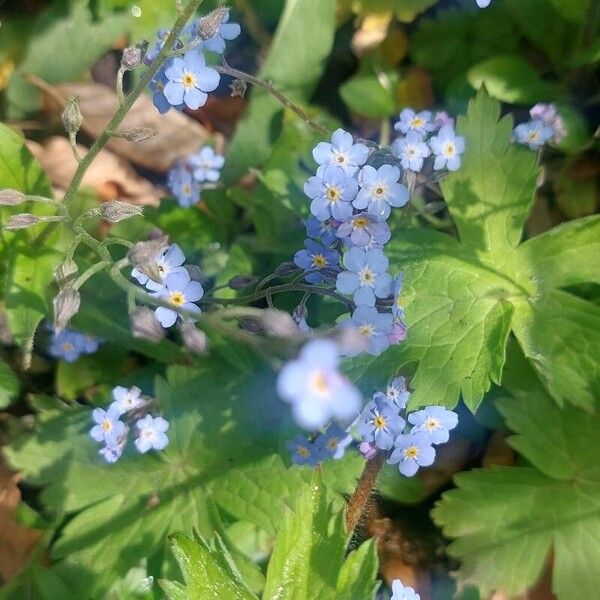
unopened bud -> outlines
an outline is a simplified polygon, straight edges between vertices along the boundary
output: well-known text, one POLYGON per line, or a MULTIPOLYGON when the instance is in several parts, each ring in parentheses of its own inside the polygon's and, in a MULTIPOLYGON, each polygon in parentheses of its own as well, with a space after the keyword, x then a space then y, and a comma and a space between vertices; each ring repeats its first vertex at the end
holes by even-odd
POLYGON ((211 39, 212 38, 219 33, 219 28, 229 11, 229 9, 225 7, 219 7, 209 13, 199 21, 197 31, 198 37, 203 40, 211 39))
POLYGON ((269 335, 286 338, 293 337, 298 335, 298 328, 292 317, 287 313, 283 311, 272 309, 265 309, 262 314, 262 322, 265 332, 269 335))
POLYGON ((100 208, 100 214, 103 219, 111 223, 116 223, 129 218, 142 215, 143 207, 120 201, 109 201, 103 203, 100 208))
POLYGON ((128 253, 128 258, 131 265, 155 281, 160 281, 161 277, 156 262, 156 258, 168 247, 168 237, 163 235, 146 241, 142 241, 135 244, 128 253))
POLYGON ((208 340, 204 332, 200 330, 191 322, 185 322, 181 327, 182 338, 185 346, 188 350, 197 354, 206 354, 208 346, 208 340))
POLYGON ((133 337, 145 339, 155 342, 159 342, 163 339, 165 334, 163 329, 155 315, 154 311, 147 307, 142 307, 134 309, 130 316, 130 324, 133 337))
POLYGON ((62 114, 62 120, 65 128, 69 135, 74 136, 80 129, 83 119, 80 108, 80 104, 79 97, 75 96, 72 96, 67 103, 62 114))
POLYGON ((258 278, 254 276, 246 275, 239 275, 230 279, 228 283, 228 287, 234 290, 239 290, 257 282, 258 278))
POLYGON ((300 269, 296 266, 294 262, 284 262, 278 266, 275 272, 278 275, 285 276, 290 275, 295 273, 300 269))
POLYGON ((405 170, 404 173, 405 184, 411 193, 414 189, 416 182, 417 178, 417 174, 413 171, 409 170, 405 170))
POLYGON ((262 324, 260 320, 252 317, 248 317, 241 320, 240 325, 243 329, 251 333, 257 334, 262 332, 263 328, 262 324))
POLYGON ((143 62, 145 57, 148 45, 148 41, 143 41, 133 46, 127 47, 123 52, 121 63, 121 67, 125 70, 133 70, 143 62))
POLYGON ((81 299, 79 291, 71 287, 67 287, 62 289, 54 299, 53 303, 54 309, 54 328, 56 333, 58 333, 64 329, 72 318, 79 310, 81 299))
POLYGON ((18 230, 27 228, 38 223, 43 220, 39 217, 30 213, 22 213, 13 216, 9 218, 5 226, 5 229, 12 230, 18 230))
POLYGON ((231 97, 239 97, 244 98, 247 90, 247 83, 240 79, 234 79, 230 85, 231 93, 231 97))
POLYGON ((158 132, 156 128, 145 127, 147 128, 138 128, 129 130, 118 134, 118 136, 123 138, 130 142, 139 142, 147 140, 152 138, 156 136, 158 132))
POLYGON ((10 189, 5 189, 0 191, 0 205, 5 206, 14 206, 24 202, 25 198, 24 194, 16 190, 10 189))
POLYGON ((77 273, 78 269, 76 263, 71 259, 67 259, 60 264, 55 273, 55 280, 59 287, 63 287, 72 280, 77 273))

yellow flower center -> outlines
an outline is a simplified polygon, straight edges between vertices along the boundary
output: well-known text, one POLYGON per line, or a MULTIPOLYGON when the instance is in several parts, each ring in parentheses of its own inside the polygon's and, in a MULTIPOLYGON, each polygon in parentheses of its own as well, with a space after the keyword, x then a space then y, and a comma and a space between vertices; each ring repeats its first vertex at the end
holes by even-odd
POLYGON ((331 438, 327 443, 327 447, 329 450, 334 451, 337 449, 339 441, 337 438, 331 438))
POLYGON ((422 118, 418 117, 414 117, 411 121, 410 123, 413 128, 421 128, 425 123, 425 122, 422 118))
POLYGON ((323 255, 314 255, 313 258, 313 265, 318 268, 321 269, 327 266, 327 262, 323 255))
POLYGON ((297 454, 303 458, 307 458, 310 456, 310 452, 306 447, 302 447, 302 446, 297 448, 297 454))
POLYGON ((415 154, 416 153, 414 148, 412 146, 408 146, 406 150, 406 155, 409 157, 413 157, 415 154))
POLYGON ((376 429, 382 429, 386 427, 386 420, 383 416, 379 415, 377 416, 376 416, 373 422, 374 425, 376 429))
POLYGON ((369 324, 364 324, 358 327, 358 329, 361 334, 366 337, 371 336, 375 333, 373 325, 369 324))
POLYGON ((535 141, 538 139, 539 135, 540 134, 536 131, 532 131, 528 133, 527 139, 531 142, 535 141))
POLYGON ((69 342, 64 342, 62 345, 62 347, 63 351, 68 352, 74 350, 74 346, 69 342))
POLYGON ((332 186, 327 188, 326 195, 327 199, 331 202, 334 203, 338 201, 341 195, 339 189, 336 187, 332 186))
POLYGON ((326 377, 323 371, 318 370, 312 375, 311 379, 310 386, 313 391, 319 395, 324 396, 329 395, 329 385, 326 377))
POLYGON ((105 419, 102 423, 101 427, 106 434, 112 430, 113 426, 112 422, 109 419, 105 419))
POLYGON ((456 153, 456 148, 453 142, 449 142, 444 145, 443 150, 444 155, 449 158, 453 157, 456 153))
POLYGON ((174 305, 176 306, 180 306, 184 304, 185 302, 185 297, 183 293, 178 291, 174 292, 172 292, 169 297, 169 302, 174 305))
POLYGON ((405 458, 412 459, 414 459, 418 457, 419 453, 419 448, 415 446, 408 446, 404 451, 405 458))
POLYGON ((438 420, 434 418, 428 418, 426 422, 425 423, 425 427, 430 431, 437 429, 441 426, 438 420))
POLYGON ((182 83, 184 87, 189 88, 195 87, 196 82, 196 78, 194 74, 187 72, 185 72, 182 78, 182 83))
POLYGON ((369 224, 369 220, 363 217, 359 217, 355 219, 354 220, 353 224, 355 228, 363 229, 364 228, 369 224))
POLYGON ((183 193, 186 195, 190 195, 192 190, 191 185, 189 184, 185 184, 182 188, 183 193))

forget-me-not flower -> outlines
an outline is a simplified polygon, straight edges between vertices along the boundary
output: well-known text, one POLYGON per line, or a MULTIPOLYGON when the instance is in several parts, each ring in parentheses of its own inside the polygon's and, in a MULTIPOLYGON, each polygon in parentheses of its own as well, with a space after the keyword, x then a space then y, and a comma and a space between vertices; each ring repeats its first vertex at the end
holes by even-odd
POLYGON ((224 53, 226 46, 226 40, 230 41, 237 38, 241 32, 241 28, 239 24, 234 22, 229 23, 229 10, 223 16, 221 24, 218 31, 214 36, 203 41, 203 47, 213 52, 220 54, 224 53))
POLYGON ((542 120, 546 125, 552 128, 554 133, 551 141, 554 143, 560 143, 567 133, 564 122, 553 104, 538 103, 531 108, 529 112, 532 119, 542 120))
POLYGON ((153 417, 149 414, 140 419, 136 422, 136 426, 139 432, 135 442, 136 447, 140 453, 144 453, 151 449, 162 450, 168 445, 169 441, 165 432, 169 429, 169 424, 163 417, 153 417))
POLYGON ((120 437, 126 432, 126 426, 119 418, 121 415, 118 408, 112 406, 106 411, 100 408, 93 409, 92 416, 95 423, 90 432, 91 437, 96 441, 110 444, 118 441, 120 437))
POLYGON ((182 110, 184 106, 183 103, 181 103, 174 105, 168 100, 164 93, 166 85, 169 81, 165 74, 164 68, 161 68, 157 73, 152 81, 150 82, 149 87, 152 93, 152 99, 154 105, 160 114, 165 114, 172 107, 178 110, 182 110))
POLYGON ((361 143, 355 143, 351 134, 340 128, 332 134, 331 143, 327 142, 320 142, 313 150, 313 156, 316 162, 320 165, 336 165, 342 168, 349 175, 353 175, 357 171, 359 166, 363 165, 367 160, 369 153, 369 148, 365 145, 361 143))
POLYGON ((540 150, 544 144, 552 139, 554 135, 554 129, 544 123, 543 119, 533 119, 529 121, 515 126, 513 135, 515 140, 519 143, 528 146, 530 150, 540 150))
POLYGON ((388 450, 393 446, 395 438, 402 432, 406 422, 398 413, 398 408, 384 398, 379 398, 370 402, 365 408, 359 419, 357 430, 364 441, 372 443, 379 448, 383 450, 388 450))
POLYGON ((356 196, 358 189, 358 184, 355 178, 350 176, 340 167, 332 165, 320 166, 315 176, 310 177, 304 185, 304 191, 312 200, 309 211, 318 219, 324 221, 331 217, 339 221, 347 219, 352 213, 352 202, 356 196))
POLYGON ((124 447, 124 443, 115 442, 111 442, 102 447, 98 452, 106 462, 111 463, 115 463, 119 459, 122 454, 124 447))
POLYGON ((405 377, 401 376, 400 377, 394 378, 388 385, 385 393, 380 392, 376 392, 373 397, 374 400, 383 397, 389 402, 393 403, 399 410, 404 410, 410 398, 410 393, 407 389, 405 377))
POLYGON ((431 444, 430 436, 426 432, 420 431, 398 435, 394 442, 394 449, 387 462, 390 464, 398 464, 400 473, 409 477, 414 475, 421 466, 429 466, 434 462, 435 456, 435 450, 431 444))
POLYGON ((178 174, 178 177, 172 177, 169 186, 179 205, 184 208, 188 208, 197 204, 200 199, 200 187, 190 172, 186 169, 181 169, 178 174))
MULTIPOLYGON (((201 310, 195 303, 202 298, 204 291, 202 284, 197 281, 192 281, 187 270, 169 274, 166 278, 164 288, 152 294, 167 302, 174 307, 190 312, 200 314, 201 310)), ((177 311, 166 307, 160 306, 155 309, 155 314, 158 320, 165 329, 172 326, 176 321, 179 314, 177 311)))
POLYGON ((69 363, 75 362, 82 354, 93 354, 99 348, 99 343, 97 339, 87 334, 69 329, 63 329, 58 334, 53 333, 48 350, 49 354, 55 358, 60 358, 69 363))
POLYGON ((152 280, 147 275, 136 268, 133 269, 131 274, 141 285, 145 285, 150 291, 160 291, 164 286, 165 280, 169 275, 177 273, 187 273, 186 269, 182 266, 185 260, 185 256, 178 244, 171 244, 165 251, 158 253, 155 259, 155 271, 157 275, 157 281, 152 280))
POLYGON ((437 444, 446 443, 449 438, 449 431, 456 427, 458 421, 458 417, 456 413, 441 406, 430 406, 423 409, 412 413, 408 416, 408 420, 413 426, 410 432, 425 432, 429 437, 431 444, 437 444))
POLYGON ((135 386, 128 388, 121 386, 117 386, 112 390, 113 401, 109 407, 113 407, 122 415, 130 411, 140 407, 144 404, 144 400, 141 395, 142 393, 141 389, 135 386))
POLYGON ((286 447, 292 454, 292 463, 298 465, 307 465, 313 467, 317 466, 320 463, 326 458, 326 454, 323 445, 316 445, 313 441, 306 439, 303 435, 299 434, 294 437, 293 440, 286 442, 286 447))
POLYGON ((335 242, 337 238, 335 233, 340 223, 332 219, 329 219, 325 221, 319 221, 316 217, 312 216, 305 221, 306 230, 308 237, 315 239, 320 239, 324 245, 329 246, 335 242))
POLYGON ((192 169, 194 178, 198 183, 207 182, 217 182, 220 176, 220 171, 224 164, 224 157, 216 153, 212 147, 208 146, 204 146, 199 151, 188 158, 188 163, 192 169))
POLYGON ((378 220, 377 218, 365 213, 361 213, 353 216, 341 223, 336 230, 336 236, 341 239, 350 244, 362 248, 375 248, 380 247, 389 241, 391 234, 389 226, 385 221, 378 220))
POLYGON ((435 155, 434 166, 434 170, 439 170, 445 167, 450 171, 455 171, 459 169, 461 162, 461 155, 465 149, 465 142, 464 137, 456 135, 454 129, 450 126, 446 125, 441 128, 436 136, 431 137, 429 142, 431 149, 435 155))
POLYGON ((399 579, 394 579, 392 583, 392 596, 390 600, 420 600, 420 596, 412 587, 408 586, 404 586, 399 579))
POLYGON ((294 259, 294 263, 300 268, 306 270, 305 281, 315 284, 323 282, 327 275, 339 271, 339 253, 318 243, 311 239, 305 241, 305 248, 296 252, 294 259))
MULTIPOLYGON (((365 351, 374 356, 378 356, 390 346, 387 335, 391 332, 393 325, 393 318, 391 314, 387 313, 379 313, 375 307, 360 306, 353 312, 352 317, 344 322, 344 326, 349 326, 354 327, 359 334, 363 336, 365 343, 365 351)), ((349 356, 356 356, 360 351, 350 348, 345 352, 349 356)))
POLYGON ((394 129, 406 135, 411 132, 417 133, 421 139, 429 132, 433 131, 435 129, 435 125, 431 121, 431 111, 422 111, 416 114, 413 109, 407 108, 401 111, 399 117, 399 121, 394 124, 394 129))
POLYGON ((400 174, 400 168, 385 163, 377 169, 369 165, 364 166, 359 172, 358 181, 361 188, 353 202, 354 207, 358 209, 366 209, 368 213, 381 219, 388 219, 392 207, 400 207, 405 205, 409 200, 410 195, 407 187, 399 182, 400 174))
POLYGON ((395 318, 400 319, 404 319, 404 310, 401 303, 401 295, 404 282, 404 275, 401 271, 396 277, 394 281, 393 290, 393 296, 392 313, 395 318))
POLYGON ((419 133, 412 131, 403 138, 399 138, 392 143, 392 148, 399 158, 404 169, 409 169, 415 172, 419 172, 423 168, 424 159, 430 155, 430 149, 424 141, 419 133))
POLYGON ((335 459, 341 459, 344 455, 347 447, 352 441, 352 437, 347 431, 337 424, 333 424, 328 427, 326 431, 315 439, 315 445, 324 449, 326 456, 335 459))

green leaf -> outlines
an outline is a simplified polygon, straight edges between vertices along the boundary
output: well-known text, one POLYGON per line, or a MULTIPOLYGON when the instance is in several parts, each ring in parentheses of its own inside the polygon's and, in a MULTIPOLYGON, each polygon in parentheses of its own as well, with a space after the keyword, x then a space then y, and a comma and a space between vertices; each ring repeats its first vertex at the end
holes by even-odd
POLYGON ((397 111, 397 102, 395 96, 395 89, 398 83, 398 74, 392 71, 388 71, 379 74, 367 72, 360 73, 351 78, 340 87, 340 94, 347 107, 352 111, 368 117, 378 119, 392 117, 397 111))
MULTIPOLYGON (((273 84, 294 101, 303 104, 307 102, 324 68, 324 63, 332 48, 335 29, 335 0, 288 0, 278 26, 269 54, 258 75, 265 80, 271 80, 273 84)), ((281 105, 263 90, 255 89, 244 116, 238 125, 235 135, 229 147, 223 177, 226 182, 232 182, 241 176, 249 167, 261 165, 267 159, 273 140, 273 131, 278 129, 278 123, 282 110, 281 105)))
POLYGON ((18 378, 9 365, 0 359, 0 409, 5 408, 11 404, 17 396, 20 388, 20 383, 18 378))
POLYGON ((336 600, 354 600, 358 598, 366 600, 373 600, 378 587, 377 576, 379 566, 377 557, 376 546, 374 540, 369 540, 350 553, 344 562, 340 571, 337 583, 337 593, 336 600))
POLYGON ((550 552, 554 553, 553 570, 553 589, 559 600, 586 600, 596 595, 600 580, 600 573, 595 566, 600 560, 600 480, 598 439, 600 435, 600 413, 590 414, 578 409, 561 410, 549 397, 524 357, 514 348, 507 365, 503 382, 515 398, 499 401, 499 408, 516 434, 508 442, 531 463, 533 467, 500 467, 459 474, 455 479, 458 488, 446 493, 433 511, 434 520, 444 528, 445 535, 456 538, 449 547, 450 554, 461 560, 460 580, 478 585, 484 596, 499 588, 512 596, 523 592, 536 581, 550 552))

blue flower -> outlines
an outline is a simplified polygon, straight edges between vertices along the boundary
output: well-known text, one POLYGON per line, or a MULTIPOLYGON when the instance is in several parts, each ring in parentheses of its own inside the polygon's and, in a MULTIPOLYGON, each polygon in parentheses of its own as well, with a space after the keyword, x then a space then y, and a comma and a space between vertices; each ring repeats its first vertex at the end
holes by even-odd
POLYGON ((112 390, 112 395, 114 400, 108 409, 113 408, 121 415, 144 405, 144 400, 141 394, 141 389, 135 386, 128 388, 121 386, 117 386, 112 390))
POLYGON ((458 417, 456 413, 441 406, 429 406, 424 409, 412 413, 408 416, 408 420, 413 426, 410 432, 423 432, 427 434, 431 443, 436 444, 446 443, 449 438, 449 431, 456 427, 458 421, 458 417))
POLYGON ((196 50, 191 50, 182 57, 177 57, 170 60, 165 70, 165 74, 168 81, 164 88, 164 94, 169 103, 173 106, 178 106, 182 104, 193 110, 197 109, 206 103, 208 96, 207 92, 215 90, 219 86, 220 76, 215 69, 206 66, 203 54, 196 50))
POLYGON ((338 226, 336 233, 337 237, 354 246, 365 248, 377 248, 388 242, 391 236, 391 232, 387 223, 365 213, 362 213, 349 218, 338 226))
POLYGON ((361 188, 353 202, 354 207, 358 209, 365 209, 372 215, 384 220, 388 218, 392 207, 402 207, 409 201, 410 196, 408 188, 399 182, 400 174, 400 168, 391 165, 385 164, 377 169, 369 165, 364 166, 359 173, 358 181, 361 188))
POLYGON ((168 445, 169 441, 165 432, 169 429, 169 424, 163 417, 153 417, 149 414, 140 419, 136 422, 136 426, 139 431, 139 434, 134 443, 140 453, 144 453, 153 448, 157 450, 162 450, 168 445))
POLYGON ((200 183, 207 181, 210 182, 217 182, 220 176, 220 171, 224 164, 224 156, 216 154, 213 148, 209 146, 204 146, 195 154, 191 155, 188 159, 188 163, 192 167, 194 179, 200 183))
MULTIPOLYGON (((144 60, 145 65, 150 65, 158 55, 162 49, 167 39, 171 33, 171 29, 161 28, 157 33, 157 40, 154 45, 147 51, 144 60)), ((178 39, 175 43, 174 48, 179 49, 183 47, 182 41, 178 39)))
MULTIPOLYGON (((375 307, 360 306, 353 312, 352 317, 344 322, 344 326, 350 326, 355 328, 359 334, 363 336, 365 344, 365 351, 374 356, 378 356, 389 347, 388 335, 391 331, 393 326, 393 318, 391 314, 387 313, 379 313, 375 307)), ((349 356, 355 356, 360 352, 353 348, 349 348, 346 353, 349 356)))
POLYGON ((353 246, 343 255, 343 263, 345 270, 337 275, 336 288, 341 294, 353 294, 354 301, 357 306, 375 306, 376 298, 387 298, 390 294, 392 279, 387 270, 389 261, 381 249, 375 249, 363 250, 353 246))
POLYGON ((132 271, 131 275, 141 284, 146 286, 146 288, 152 291, 159 291, 164 287, 166 278, 171 274, 180 273, 187 273, 187 270, 182 266, 185 260, 185 256, 178 244, 171 244, 164 252, 158 253, 155 259, 155 268, 154 270, 157 274, 157 281, 150 279, 146 274, 135 268, 132 271))
POLYGON ((349 176, 342 168, 332 165, 320 166, 315 176, 309 178, 304 186, 304 191, 312 200, 310 207, 311 212, 319 221, 324 221, 331 217, 339 221, 347 219, 352 213, 352 203, 358 191, 358 184, 355 178, 349 176))
POLYGON ((336 232, 339 223, 333 219, 329 219, 325 221, 319 221, 316 217, 312 216, 306 220, 305 224, 308 237, 320 239, 323 244, 330 247, 337 239, 335 231, 336 232))
MULTIPOLYGON (((201 299, 204 293, 203 285, 197 281, 192 281, 188 272, 184 269, 183 271, 169 274, 166 278, 164 288, 151 294, 167 302, 175 308, 194 313, 200 314, 201 310, 197 305, 193 303, 201 299)), ((156 317, 163 327, 167 328, 173 325, 176 321, 179 314, 177 311, 166 307, 161 306, 155 309, 156 317)), ((182 320, 189 318, 181 316, 182 320)))
POLYGON ((394 319, 394 323, 391 331, 388 335, 388 340, 391 345, 396 345, 400 343, 406 339, 407 335, 407 330, 406 326, 403 322, 398 319, 394 319))
POLYGON ((294 257, 294 262, 298 267, 307 271, 305 278, 307 282, 315 284, 323 282, 326 279, 327 275, 331 275, 339 270, 339 261, 340 257, 337 251, 327 248, 308 238, 305 242, 305 249, 297 251, 294 257))
POLYGON ((59 334, 53 333, 48 350, 49 354, 55 358, 61 358, 66 362, 70 363, 74 362, 83 354, 93 354, 98 349, 99 343, 95 338, 86 334, 76 331, 67 329, 63 329, 59 334))
POLYGON ((98 408, 94 409, 92 413, 92 417, 96 425, 91 429, 90 434, 93 439, 99 442, 105 442, 109 444, 117 442, 122 435, 126 432, 126 426, 119 418, 121 414, 117 407, 109 407, 108 411, 98 408))
POLYGON ((447 125, 453 128, 454 126, 454 119, 449 116, 445 111, 438 111, 434 118, 434 123, 436 127, 440 128, 447 125))
POLYGON ((218 33, 208 39, 204 40, 203 45, 205 48, 213 52, 221 54, 225 51, 226 45, 225 39, 229 41, 237 38, 241 32, 241 26, 237 23, 229 23, 229 12, 226 12, 223 17, 218 33))
POLYGON ((307 342, 301 350, 298 358, 287 363, 280 371, 277 382, 277 390, 280 397, 292 405, 293 416, 300 426, 309 430, 315 430, 323 426, 332 418, 343 420, 354 417, 357 413, 361 403, 359 392, 348 379, 338 369, 340 359, 338 346, 334 341, 326 339, 318 339, 307 342))
POLYGON ((352 441, 352 436, 345 430, 337 424, 332 424, 326 431, 326 432, 317 437, 314 442, 317 447, 324 449, 326 456, 336 459, 341 459, 344 455, 347 447, 352 441))
POLYGON ((435 456, 435 450, 431 444, 430 438, 428 434, 422 431, 412 432, 411 433, 398 435, 394 442, 394 449, 390 457, 387 462, 390 464, 399 464, 399 472, 406 476, 413 476, 421 466, 429 466, 434 462, 435 456))
MULTIPOLYGON (((152 81, 150 82, 149 87, 152 93, 152 98, 154 106, 156 107, 160 114, 165 114, 172 106, 172 105, 166 97, 164 91, 169 80, 167 78, 163 67, 157 73, 152 81)), ((180 104, 173 106, 177 110, 182 110, 184 106, 182 102, 180 104)))
POLYGON ((115 463, 119 459, 122 454, 125 444, 116 442, 108 443, 98 451, 105 461, 109 463, 115 463))
POLYGON ((514 130, 513 137, 518 143, 526 145, 532 150, 539 150, 543 145, 554 137, 554 129, 544 123, 543 119, 533 119, 527 122, 517 125, 514 130))
POLYGON ((465 144, 464 137, 460 136, 456 136, 454 129, 450 125, 445 125, 440 129, 438 134, 430 139, 429 142, 431 149, 436 156, 434 163, 434 169, 439 170, 445 167, 450 171, 455 171, 459 169, 461 162, 461 155, 465 149, 465 144))
POLYGON ((177 200, 178 204, 184 208, 188 208, 197 204, 200 199, 200 187, 189 172, 185 167, 179 167, 178 172, 169 177, 169 188, 177 200))
POLYGON ((292 454, 292 463, 298 465, 306 465, 314 467, 323 461, 326 457, 323 446, 318 446, 313 442, 307 439, 302 435, 298 433, 292 441, 286 442, 286 447, 292 454))
POLYGON ((435 128, 435 124, 431 122, 431 112, 427 111, 422 111, 418 113, 408 107, 407 109, 402 110, 399 116, 399 121, 394 124, 394 129, 404 134, 413 133, 417 133, 420 139, 426 136, 427 133, 433 131, 435 128))
POLYGON ((424 159, 430 155, 430 149, 422 139, 419 133, 412 131, 407 134, 405 138, 399 138, 393 142, 392 149, 401 160, 401 164, 404 169, 409 169, 415 172, 419 172, 423 168, 424 159))
POLYGON ((395 318, 400 319, 404 319, 404 310, 401 304, 401 295, 404 282, 404 275, 401 271, 396 277, 393 288, 393 296, 392 313, 395 318))
POLYGON ((384 398, 389 402, 393 403, 399 410, 404 410, 410 398, 410 393, 407 389, 406 380, 402 375, 401 377, 394 378, 388 385, 385 393, 380 392, 376 392, 373 397, 374 400, 378 398, 384 398))
POLYGON ((404 586, 399 579, 394 579, 392 583, 392 590, 393 594, 390 600, 420 600, 420 596, 412 587, 408 586, 404 586))
POLYGON ((554 133, 551 141, 554 143, 560 143, 567 133, 564 122, 553 104, 538 103, 531 108, 529 112, 532 119, 538 119, 543 121, 545 125, 552 128, 554 133))
POLYGON ((369 150, 366 145, 359 143, 354 144, 352 135, 340 128, 333 133, 331 139, 331 143, 325 142, 319 142, 313 151, 313 156, 316 162, 320 165, 336 165, 344 170, 349 175, 355 174, 359 167, 365 163, 369 154, 369 150))
POLYGON ((395 438, 401 433, 406 423, 404 419, 398 414, 398 408, 384 398, 379 398, 370 402, 365 408, 359 419, 357 430, 363 441, 373 443, 379 448, 383 450, 388 450, 393 446, 395 438))

